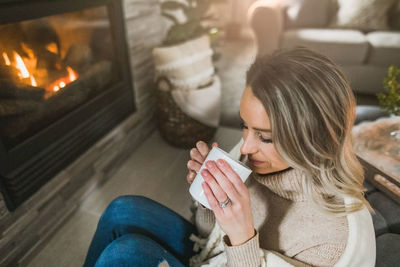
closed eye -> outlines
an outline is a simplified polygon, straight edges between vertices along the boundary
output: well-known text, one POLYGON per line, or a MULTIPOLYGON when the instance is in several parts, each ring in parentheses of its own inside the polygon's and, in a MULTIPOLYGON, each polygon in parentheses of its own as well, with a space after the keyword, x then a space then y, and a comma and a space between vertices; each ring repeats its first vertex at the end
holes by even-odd
POLYGON ((241 122, 240 124, 240 128, 243 129, 248 129, 248 127, 243 123, 245 122, 241 122))
MULTIPOLYGON (((264 143, 271 143, 273 142, 271 138, 265 138, 263 137, 261 132, 256 132, 257 135, 260 141, 264 143)), ((244 124, 246 123, 242 122, 240 123, 240 127, 242 130, 247 129, 248 129, 248 126, 244 124)))
POLYGON ((262 137, 260 133, 258 136, 261 142, 262 141, 264 143, 272 143, 273 142, 272 139, 267 139, 262 137))

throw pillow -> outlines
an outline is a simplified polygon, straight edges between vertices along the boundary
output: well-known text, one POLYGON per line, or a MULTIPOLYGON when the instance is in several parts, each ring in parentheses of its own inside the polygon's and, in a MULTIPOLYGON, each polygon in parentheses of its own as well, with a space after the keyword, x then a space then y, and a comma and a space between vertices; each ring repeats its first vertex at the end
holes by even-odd
POLYGON ((212 56, 213 52, 210 46, 210 38, 205 34, 204 36, 184 42, 184 43, 172 46, 164 47, 157 47, 153 49, 153 55, 156 71, 156 77, 167 77, 175 89, 190 90, 195 90, 210 83, 213 79, 214 69, 212 61, 212 56))
POLYGON ((298 28, 305 27, 318 28, 325 27, 328 25, 332 0, 285 0, 286 12, 286 25, 290 28, 298 28))
POLYGON ((338 0, 339 9, 336 15, 331 23, 331 27, 342 28, 347 28, 358 29, 364 31, 380 30, 384 30, 388 29, 388 11, 394 2, 394 0, 338 0))

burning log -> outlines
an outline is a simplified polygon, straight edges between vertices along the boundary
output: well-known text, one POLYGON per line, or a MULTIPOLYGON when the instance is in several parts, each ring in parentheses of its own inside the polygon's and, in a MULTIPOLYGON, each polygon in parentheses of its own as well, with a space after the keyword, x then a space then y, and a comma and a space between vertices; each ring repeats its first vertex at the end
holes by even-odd
POLYGON ((56 44, 56 51, 54 51, 54 54, 57 54, 60 59, 61 57, 61 48, 60 41, 58 35, 56 31, 48 19, 44 18, 45 19, 40 19, 31 21, 22 25, 24 36, 24 42, 30 47, 34 50, 35 54, 39 55, 43 53, 43 51, 48 51, 47 46, 51 44, 56 44))
POLYGON ((35 102, 35 111, 19 115, 11 116, 0 118, 0 134, 10 138, 15 138, 23 134, 27 131, 32 131, 32 129, 37 129, 41 126, 45 127, 47 122, 56 119, 79 106, 91 97, 93 97, 104 90, 104 87, 110 83, 112 75, 112 64, 108 61, 102 61, 90 67, 88 71, 80 75, 78 79, 68 84, 63 88, 56 92, 46 100, 41 102, 35 102))
POLYGON ((37 68, 42 69, 46 69, 49 71, 59 71, 65 69, 66 66, 58 55, 50 51, 43 49, 41 50, 37 50, 35 55, 37 56, 37 68))
POLYGON ((89 67, 93 60, 92 50, 89 46, 80 44, 74 44, 72 45, 71 45, 68 51, 64 60, 65 64, 72 67, 73 69, 79 71, 77 72, 81 72, 89 67))
POLYGON ((0 101, 5 100, 4 98, 9 99, 27 99, 35 101, 42 101, 44 98, 45 90, 42 88, 35 87, 28 85, 20 83, 15 83, 8 80, 3 80, 0 78, 1 89, 0 92, 0 101))
POLYGON ((45 105, 46 113, 45 115, 51 116, 53 114, 59 115, 70 110, 71 110, 81 104, 87 99, 88 93, 81 85, 80 81, 78 80, 69 84, 54 95, 45 101, 45 105))
POLYGON ((95 93, 103 89, 105 85, 109 83, 111 79, 111 62, 107 61, 103 61, 94 65, 85 73, 81 75, 79 79, 69 84, 65 87, 61 89, 55 94, 46 101, 46 110, 50 113, 59 112, 63 110, 70 110, 83 102, 91 95, 96 95, 95 93))
POLYGON ((90 88, 92 92, 96 93, 101 92, 103 91, 105 86, 111 81, 112 73, 112 63, 109 61, 102 61, 95 64, 91 67, 90 66, 89 70, 80 77, 85 87, 90 88))
POLYGON ((78 106, 87 99, 88 93, 82 86, 82 83, 75 81, 59 91, 58 93, 36 106, 36 111, 19 115, 20 116, 9 116, 4 118, 0 118, 0 134, 1 134, 10 138, 16 138, 27 131, 31 131, 39 128, 41 124, 45 128, 45 123, 56 119, 78 106))
POLYGON ((16 68, 5 65, 0 65, 0 79, 16 80, 18 76, 18 72, 16 68))

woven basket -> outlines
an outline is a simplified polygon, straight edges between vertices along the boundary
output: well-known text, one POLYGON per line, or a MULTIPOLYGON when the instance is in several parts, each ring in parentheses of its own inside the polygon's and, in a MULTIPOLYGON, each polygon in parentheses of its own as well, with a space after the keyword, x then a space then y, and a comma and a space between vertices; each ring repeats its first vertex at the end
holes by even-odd
POLYGON ((158 128, 162 137, 171 145, 183 148, 189 148, 194 147, 197 141, 201 140, 207 142, 209 142, 216 132, 216 128, 208 126, 190 117, 183 112, 175 102, 171 94, 171 90, 173 89, 172 85, 167 78, 163 77, 164 78, 159 78, 157 82, 158 90, 156 90, 157 105, 157 109, 156 113, 158 128), (161 89, 161 85, 168 88, 167 90, 161 89))

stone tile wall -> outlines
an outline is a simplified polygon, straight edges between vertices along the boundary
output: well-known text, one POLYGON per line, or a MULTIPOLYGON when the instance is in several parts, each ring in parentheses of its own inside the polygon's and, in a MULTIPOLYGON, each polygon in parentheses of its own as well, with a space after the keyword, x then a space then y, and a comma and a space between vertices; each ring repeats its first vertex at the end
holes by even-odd
POLYGON ((44 186, 33 196, 11 213, 7 209, 0 193, 0 266, 24 266, 41 248, 52 235, 76 210, 81 201, 96 187, 105 182, 115 171, 127 157, 155 128, 154 115, 155 101, 153 95, 155 87, 153 83, 154 68, 152 62, 151 49, 160 44, 166 32, 166 25, 160 14, 160 10, 158 0, 124 0, 125 24, 133 78, 137 111, 128 118, 44 186))

